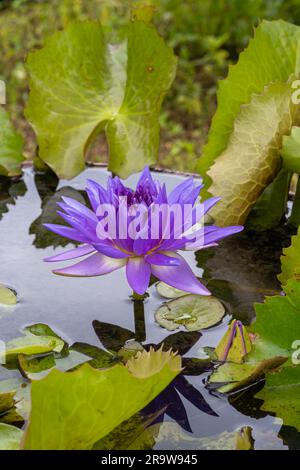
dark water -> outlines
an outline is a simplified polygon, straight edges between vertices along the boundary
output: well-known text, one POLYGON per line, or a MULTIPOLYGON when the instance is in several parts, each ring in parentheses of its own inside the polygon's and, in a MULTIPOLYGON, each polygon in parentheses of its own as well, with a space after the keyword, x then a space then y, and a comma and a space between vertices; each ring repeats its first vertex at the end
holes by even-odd
MULTIPOLYGON (((19 335, 19 330, 29 324, 41 322, 49 325, 71 344, 78 341, 100 346, 99 339, 93 327, 96 319, 106 332, 102 346, 112 348, 108 338, 121 340, 135 337, 146 344, 158 344, 165 340, 189 358, 203 358, 202 348, 208 346, 215 347, 222 336, 232 315, 249 324, 253 318, 253 302, 262 300, 265 295, 271 295, 278 291, 276 275, 283 237, 272 234, 254 239, 251 235, 241 234, 223 242, 217 249, 187 254, 187 259, 198 276, 203 276, 212 292, 224 302, 228 313, 221 324, 199 335, 190 333, 190 340, 183 334, 172 335, 154 322, 154 312, 163 300, 156 294, 155 285, 149 289, 150 297, 144 304, 145 324, 134 310, 134 303, 129 299, 130 291, 123 271, 117 271, 106 276, 93 278, 71 278, 55 276, 51 272, 52 265, 43 262, 43 258, 62 251, 62 245, 73 245, 42 228, 42 223, 59 221, 55 217, 56 202, 64 194, 84 201, 83 191, 87 177, 105 183, 108 173, 104 170, 90 168, 72 181, 59 181, 52 175, 44 176, 36 175, 30 170, 26 170, 22 181, 11 183, 2 180, 0 184, 0 251, 1 267, 0 282, 12 287, 19 293, 16 307, 0 308, 0 339, 5 341, 19 335)), ((252 398, 255 390, 249 390, 245 393, 234 397, 231 405, 226 398, 212 394, 204 385, 209 372, 205 366, 186 360, 187 367, 184 374, 180 377, 151 404, 142 412, 145 417, 161 409, 166 411, 157 419, 166 422, 177 422, 179 426, 175 436, 167 428, 158 436, 155 449, 193 449, 200 445, 198 438, 234 431, 242 426, 252 426, 256 449, 287 449, 287 442, 292 447, 300 447, 300 441, 296 432, 287 428, 282 429, 280 420, 262 413, 256 400, 252 398)), ((182 180, 180 176, 157 174, 156 178, 165 181, 169 190, 182 180)), ((128 180, 129 185, 137 182, 134 176, 128 180)))

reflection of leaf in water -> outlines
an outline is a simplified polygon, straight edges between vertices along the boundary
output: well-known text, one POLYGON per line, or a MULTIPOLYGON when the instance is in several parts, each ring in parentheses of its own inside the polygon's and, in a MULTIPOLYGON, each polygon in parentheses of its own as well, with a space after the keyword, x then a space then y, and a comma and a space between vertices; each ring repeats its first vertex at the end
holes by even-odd
POLYGON ((97 336, 104 347, 109 351, 116 353, 123 347, 125 343, 135 337, 135 333, 122 327, 118 325, 111 324, 95 320, 93 323, 93 327, 97 336))
MULTIPOLYGON (((173 418, 185 429, 190 430, 190 426, 185 408, 178 391, 189 401, 204 412, 215 416, 214 412, 207 403, 201 393, 190 384, 183 374, 199 375, 211 368, 211 362, 210 358, 206 359, 188 358, 182 358, 182 362, 185 367, 180 376, 175 379, 156 399, 143 410, 142 414, 147 417, 154 414, 159 410, 162 410, 161 414, 157 417, 156 422, 162 422, 165 413, 173 418)), ((93 324, 96 334, 103 345, 107 350, 118 353, 126 347, 126 342, 134 341, 135 333, 119 326, 106 323, 95 320, 93 324)), ((165 338, 158 344, 143 344, 143 347, 147 350, 152 347, 156 349, 162 349, 166 351, 171 349, 182 355, 186 354, 198 341, 201 337, 201 333, 197 331, 193 332, 187 332, 181 331, 170 335, 165 338)))
POLYGON ((157 423, 164 421, 164 414, 168 415, 184 429, 192 433, 192 430, 188 418, 185 407, 180 395, 181 395, 198 409, 204 413, 213 416, 218 416, 206 401, 201 392, 197 389, 181 374, 157 397, 146 407, 143 409, 142 413, 146 416, 152 415, 152 414, 161 409, 165 409, 164 413, 160 414, 156 420, 157 423))
MULTIPOLYGON (((64 373, 54 370, 44 379, 32 382, 32 407, 24 444, 24 449, 91 449, 94 443, 106 435, 122 422, 130 418, 148 403, 168 385, 180 371, 180 361, 178 357, 171 358, 167 361, 163 360, 159 368, 155 357, 152 358, 156 368, 145 378, 136 377, 123 365, 119 364, 111 368, 103 370, 97 370, 85 364, 74 372, 64 373), (63 420, 60 411, 64 411, 63 420)), ((157 352, 153 352, 148 355, 156 356, 157 352)), ((136 370, 132 366, 130 370, 136 370)))
POLYGON ((5 177, 0 177, 0 221, 4 213, 8 212, 9 208, 9 205, 14 205, 17 198, 25 195, 27 189, 25 184, 23 180, 13 181, 5 177))
POLYGON ((35 235, 34 244, 37 248, 45 248, 51 246, 56 247, 61 246, 63 247, 71 243, 77 244, 77 242, 73 242, 68 239, 54 233, 45 228, 42 224, 51 223, 64 225, 64 221, 57 213, 58 208, 57 202, 61 201, 61 196, 66 196, 75 199, 85 205, 85 200, 83 195, 83 191, 79 191, 71 187, 63 187, 57 191, 54 195, 45 197, 42 203, 42 214, 31 224, 29 233, 35 235))
POLYGON ((159 348, 162 344, 164 350, 169 350, 170 348, 174 351, 176 351, 181 355, 185 354, 196 344, 202 335, 199 331, 193 332, 187 332, 181 331, 170 335, 165 338, 158 346, 159 348))
MULTIPOLYGON (((230 432, 225 431, 219 434, 206 437, 198 437, 185 433, 176 423, 166 422, 160 425, 157 436, 157 429, 155 429, 156 425, 150 427, 148 432, 151 431, 155 431, 156 435, 156 449, 193 450, 237 450, 237 445, 240 445, 240 441, 239 437, 243 428, 236 431, 230 432)), ((249 441, 248 445, 248 449, 251 450, 251 445, 249 441)))
POLYGON ((234 317, 242 320, 244 324, 249 324, 255 317, 253 302, 263 302, 265 295, 272 295, 281 289, 276 276, 280 269, 280 256, 283 246, 288 244, 289 233, 283 229, 259 234, 249 233, 241 233, 230 239, 223 240, 218 247, 210 250, 201 250, 196 253, 197 262, 198 266, 204 268, 204 277, 208 282, 207 286, 212 294, 231 304, 234 317))
POLYGON ((88 356, 93 359, 87 361, 91 366, 98 369, 103 368, 111 367, 113 365, 117 362, 117 358, 111 354, 95 346, 90 345, 86 343, 76 342, 71 346, 70 350, 72 350, 88 356))

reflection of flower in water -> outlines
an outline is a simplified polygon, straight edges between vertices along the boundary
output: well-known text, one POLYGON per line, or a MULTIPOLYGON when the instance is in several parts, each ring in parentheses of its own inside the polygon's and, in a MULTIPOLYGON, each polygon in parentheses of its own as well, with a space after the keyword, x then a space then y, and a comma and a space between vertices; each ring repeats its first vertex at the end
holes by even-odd
POLYGON ((88 256, 83 260, 69 267, 53 270, 57 274, 68 276, 96 276, 106 274, 125 266, 128 283, 136 294, 144 294, 149 285, 151 273, 157 278, 176 288, 192 293, 206 295, 211 294, 198 280, 185 260, 178 254, 178 250, 207 248, 216 245, 219 240, 242 230, 242 226, 235 226, 222 228, 210 225, 203 228, 199 222, 203 223, 203 216, 220 199, 215 197, 198 204, 200 186, 196 187, 193 178, 187 179, 168 194, 165 185, 153 180, 149 170, 146 166, 140 177, 135 190, 126 187, 118 177, 109 178, 106 189, 94 181, 89 181, 86 189, 92 210, 72 198, 64 197, 58 204, 62 210, 57 213, 70 225, 45 224, 46 228, 64 237, 84 244, 80 247, 46 259, 46 261, 63 261, 88 256), (106 231, 110 216, 99 215, 99 209, 112 207, 116 223, 114 232, 106 231), (133 220, 136 221, 137 214, 143 215, 138 220, 139 230, 132 233, 131 229, 133 220), (98 235, 102 231, 109 237, 105 237, 98 235), (191 236, 197 241, 191 244, 191 236), (135 216, 131 215, 134 207, 135 216), (160 214, 153 218, 153 213, 160 214))
MULTIPOLYGON (((185 376, 192 375, 198 375, 210 369, 210 361, 193 359, 197 365, 190 366, 190 358, 183 358, 183 364, 184 370, 171 384, 142 411, 143 416, 158 415, 154 422, 161 423, 164 419, 164 414, 168 415, 187 431, 192 432, 185 407, 180 396, 181 395, 197 408, 203 412, 213 416, 218 416, 212 409, 206 401, 202 394, 189 382, 185 376), (161 410, 161 414, 157 412, 161 410)), ((111 324, 98 321, 94 321, 93 325, 95 332, 103 346, 109 351, 116 355, 126 346, 126 342, 129 346, 137 336, 134 332, 116 325, 111 324)), ((201 336, 201 332, 185 332, 181 331, 167 337, 160 343, 156 345, 150 344, 143 344, 143 348, 148 349, 152 346, 157 349, 163 346, 164 351, 172 348, 173 351, 177 351, 180 355, 184 355, 197 343, 201 336)))

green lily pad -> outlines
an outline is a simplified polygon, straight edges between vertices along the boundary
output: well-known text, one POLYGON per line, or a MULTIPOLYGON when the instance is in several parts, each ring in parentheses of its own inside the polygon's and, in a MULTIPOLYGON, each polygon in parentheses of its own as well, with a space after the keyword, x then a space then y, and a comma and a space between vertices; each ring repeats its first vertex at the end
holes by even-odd
POLYGON ((31 410, 28 427, 25 432, 24 449, 65 449, 91 449, 95 443, 105 436, 122 422, 128 419, 149 403, 170 383, 181 370, 181 361, 179 357, 169 352, 151 350, 150 352, 138 353, 138 357, 130 359, 127 366, 119 364, 104 370, 97 370, 85 364, 73 372, 64 373, 54 369, 44 379, 32 382, 31 401, 31 410))
POLYGON ((2 284, 0 284, 0 304, 11 306, 9 305, 15 305, 17 301, 17 297, 15 291, 14 291, 8 287, 2 284))
POLYGON ((156 289, 159 295, 165 298, 171 299, 179 297, 183 295, 187 295, 187 292, 175 288, 171 286, 170 286, 162 281, 161 281, 156 284, 156 289))
POLYGON ((0 450, 16 450, 20 449, 20 445, 23 433, 24 432, 20 429, 14 426, 9 425, 4 423, 0 423, 0 450))
POLYGON ((155 314, 156 321, 163 327, 171 331, 175 330, 183 326, 190 331, 197 331, 203 329, 209 328, 219 323, 225 315, 225 309, 222 303, 217 299, 213 297, 205 297, 193 294, 189 294, 168 302, 159 307, 155 314))

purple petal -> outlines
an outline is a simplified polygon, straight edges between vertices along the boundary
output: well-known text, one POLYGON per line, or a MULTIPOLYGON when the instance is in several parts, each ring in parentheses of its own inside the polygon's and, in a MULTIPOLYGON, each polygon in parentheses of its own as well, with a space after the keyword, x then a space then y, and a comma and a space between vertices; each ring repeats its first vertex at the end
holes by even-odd
POLYGON ((61 216, 64 220, 76 230, 77 230, 79 234, 81 232, 83 236, 85 236, 87 241, 88 240, 91 242, 97 242, 98 240, 96 233, 96 226, 93 226, 93 227, 89 224, 87 219, 85 217, 83 220, 79 220, 75 217, 73 217, 60 211, 57 211, 57 214, 61 216))
POLYGON ((150 265, 141 257, 137 257, 135 258, 130 258, 127 263, 126 270, 127 279, 129 284, 133 290, 135 292, 140 295, 144 294, 148 288, 150 279, 151 271, 150 265))
POLYGON ((127 260, 125 259, 116 259, 108 257, 99 253, 95 253, 82 261, 74 265, 67 267, 59 269, 53 271, 55 274, 67 276, 84 277, 97 276, 109 273, 115 270, 120 268, 126 264, 127 260))
POLYGON ((83 245, 78 247, 50 257, 44 258, 44 261, 49 262, 55 262, 78 258, 85 255, 89 254, 94 251, 96 251, 94 247, 90 245, 83 245))
POLYGON ((64 226, 62 225, 55 224, 51 224, 45 223, 47 224, 43 224, 44 227, 57 234, 70 239, 76 241, 83 243, 89 243, 90 240, 85 236, 73 228, 64 226))
POLYGON ((127 258, 131 255, 128 253, 126 253, 123 251, 114 246, 109 245, 109 244, 100 243, 94 245, 97 250, 98 251, 103 254, 109 257, 120 259, 123 258, 127 258))
POLYGON ((97 218, 96 214, 83 204, 72 198, 67 197, 62 195, 62 199, 66 205, 83 216, 89 218, 97 223, 97 218))
POLYGON ((244 228, 243 226, 230 226, 222 228, 216 227, 215 226, 215 230, 206 230, 205 226, 204 233, 204 244, 206 245, 217 242, 218 241, 230 235, 241 232, 244 228))
POLYGON ((193 178, 191 177, 186 180, 175 187, 171 193, 169 195, 168 200, 169 204, 174 204, 179 202, 181 196, 184 192, 193 188, 194 182, 193 178))
POLYGON ((92 180, 88 180, 87 183, 87 187, 86 191, 88 195, 91 205, 94 211, 96 212, 98 207, 101 203, 109 203, 109 200, 107 192, 101 185, 92 180))
POLYGON ((172 257, 162 253, 154 253, 149 255, 148 254, 145 258, 145 259, 148 263, 161 266, 179 266, 181 263, 179 259, 175 257, 172 257))
POLYGON ((222 198, 219 197, 212 197, 203 202, 204 208, 204 214, 205 214, 222 198))
MULTIPOLYGON (((211 293, 200 283, 187 263, 180 255, 176 254, 176 257, 180 260, 181 264, 178 266, 161 266, 151 265, 151 269, 154 276, 171 286, 184 291, 191 293, 202 295, 211 295, 211 293)), ((173 252, 173 256, 175 255, 173 252)))

